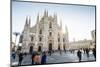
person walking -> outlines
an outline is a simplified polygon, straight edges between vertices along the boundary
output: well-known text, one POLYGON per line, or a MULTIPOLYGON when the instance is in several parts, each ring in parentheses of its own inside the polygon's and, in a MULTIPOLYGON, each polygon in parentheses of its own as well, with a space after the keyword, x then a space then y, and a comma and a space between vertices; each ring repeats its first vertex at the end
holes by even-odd
POLYGON ((19 53, 19 60, 18 65, 21 65, 23 58, 23 53, 19 53))
POLYGON ((12 52, 12 56, 15 61, 16 55, 16 53, 14 52, 12 52))
POLYGON ((46 52, 43 52, 43 54, 41 60, 41 64, 46 64, 46 60, 47 56, 46 57, 46 52))
POLYGON ((95 46, 92 51, 93 51, 93 54, 96 61, 96 46, 95 46))
POLYGON ((32 63, 30 64, 34 65, 34 59, 35 55, 36 55, 34 51, 33 50, 31 59, 32 63))
POLYGON ((85 52, 86 54, 85 48, 83 50, 85 55, 85 52))
POLYGON ((87 58, 89 58, 89 49, 87 48, 86 50, 87 58))
POLYGON ((77 55, 79 59, 79 62, 81 62, 81 52, 82 51, 78 50, 77 55))

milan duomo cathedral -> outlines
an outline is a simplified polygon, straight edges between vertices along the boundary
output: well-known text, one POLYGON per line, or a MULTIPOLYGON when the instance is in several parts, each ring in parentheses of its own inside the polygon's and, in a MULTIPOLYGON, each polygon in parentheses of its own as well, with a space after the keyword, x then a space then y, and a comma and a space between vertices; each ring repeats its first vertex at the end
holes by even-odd
POLYGON ((26 17, 25 25, 21 35, 20 38, 20 43, 22 43, 22 51, 25 52, 29 52, 30 49, 33 49, 35 51, 42 51, 57 50, 65 50, 67 49, 69 44, 68 35, 68 30, 66 25, 65 28, 65 33, 62 32, 62 24, 61 20, 59 25, 58 23, 57 18, 57 15, 56 14, 52 15, 48 15, 48 11, 45 10, 43 15, 40 19, 39 13, 37 16, 36 23, 35 25, 31 27, 30 24, 31 26, 31 19, 26 17))

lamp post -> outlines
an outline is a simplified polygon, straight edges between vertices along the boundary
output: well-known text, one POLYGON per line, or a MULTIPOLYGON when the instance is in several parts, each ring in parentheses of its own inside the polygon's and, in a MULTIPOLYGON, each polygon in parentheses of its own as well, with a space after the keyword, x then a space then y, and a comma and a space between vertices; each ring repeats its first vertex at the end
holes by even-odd
POLYGON ((17 32, 14 32, 13 34, 15 35, 15 46, 16 44, 17 36, 21 33, 17 32))

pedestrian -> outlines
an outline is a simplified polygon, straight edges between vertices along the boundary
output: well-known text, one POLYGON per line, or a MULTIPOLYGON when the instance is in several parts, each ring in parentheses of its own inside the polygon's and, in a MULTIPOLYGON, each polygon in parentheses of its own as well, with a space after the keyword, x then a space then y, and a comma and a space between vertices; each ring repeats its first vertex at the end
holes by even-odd
POLYGON ((41 64, 46 64, 46 59, 47 55, 46 57, 46 52, 43 52, 41 60, 41 64))
POLYGON ((16 53, 14 52, 12 52, 12 56, 15 61, 16 55, 16 53))
POLYGON ((34 60, 34 64, 37 64, 35 65, 40 64, 41 64, 41 58, 39 53, 36 53, 33 59, 34 60))
POLYGON ((81 62, 81 52, 82 51, 78 50, 77 55, 79 59, 79 62, 81 62))
POLYGON ((93 48, 92 52, 93 50, 93 54, 96 61, 96 48, 93 48))
POLYGON ((19 53, 19 61, 18 65, 21 65, 23 58, 23 53, 19 53))
POLYGON ((83 50, 85 55, 85 48, 83 50))
POLYGON ((34 51, 33 50, 31 59, 32 61, 32 65, 34 65, 34 57, 36 56, 36 52, 34 51))
POLYGON ((27 56, 27 53, 25 51, 24 55, 27 56))
POLYGON ((87 47, 86 52, 88 58, 89 56, 89 49, 87 47))

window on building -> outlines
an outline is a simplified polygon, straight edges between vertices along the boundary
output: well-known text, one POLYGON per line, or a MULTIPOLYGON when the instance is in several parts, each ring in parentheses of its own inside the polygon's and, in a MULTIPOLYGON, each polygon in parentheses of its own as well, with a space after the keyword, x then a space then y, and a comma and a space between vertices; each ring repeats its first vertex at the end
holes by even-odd
POLYGON ((42 34, 42 30, 40 29, 39 33, 42 34))
POLYGON ((60 38, 58 38, 58 42, 60 42, 60 38))
POLYGON ((39 41, 42 41, 42 38, 40 36, 39 41))
POLYGON ((52 23, 50 22, 49 28, 52 28, 52 23))
POLYGON ((31 38, 31 41, 33 41, 33 35, 31 38))
POLYGON ((49 35, 52 36, 52 32, 49 32, 49 35))

